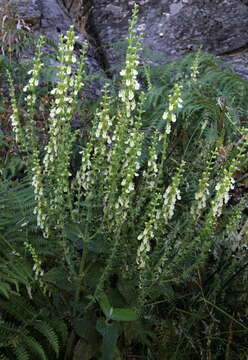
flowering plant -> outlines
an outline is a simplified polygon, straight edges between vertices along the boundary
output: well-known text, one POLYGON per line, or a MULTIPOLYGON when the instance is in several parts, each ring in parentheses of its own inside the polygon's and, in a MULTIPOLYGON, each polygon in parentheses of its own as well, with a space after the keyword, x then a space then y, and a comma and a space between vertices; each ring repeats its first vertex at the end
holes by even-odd
MULTIPOLYGON (((235 185, 235 173, 239 168, 247 146, 247 132, 241 128, 242 137, 238 148, 220 165, 217 160, 217 149, 212 149, 207 162, 201 152, 195 159, 201 163, 202 172, 198 172, 199 178, 192 183, 192 173, 188 174, 190 164, 182 157, 174 156, 171 146, 172 134, 177 125, 178 115, 183 107, 183 83, 176 83, 168 97, 168 104, 164 109, 161 119, 164 126, 151 132, 147 155, 143 161, 145 135, 142 124, 147 94, 140 86, 138 78, 139 53, 141 46, 136 26, 138 9, 135 5, 129 27, 128 46, 125 65, 120 74, 120 88, 116 97, 112 97, 109 85, 104 86, 101 99, 93 120, 92 127, 86 144, 81 144, 80 163, 72 170, 71 161, 76 135, 72 130, 71 124, 78 95, 84 84, 85 48, 79 63, 74 53, 75 34, 73 28, 60 40, 58 82, 50 94, 53 98, 48 123, 48 141, 41 150, 34 117, 37 99, 36 92, 42 67, 41 55, 42 39, 33 66, 29 73, 30 79, 25 88, 27 111, 23 122, 15 98, 12 84, 11 89, 13 113, 11 119, 16 141, 26 157, 36 202, 34 212, 37 218, 37 225, 42 232, 44 241, 51 241, 60 252, 55 265, 66 269, 68 282, 75 284, 72 294, 71 327, 79 316, 84 316, 98 302, 106 320, 121 322, 147 318, 146 310, 150 303, 165 296, 165 283, 177 284, 186 281, 208 260, 209 254, 216 250, 215 240, 219 223, 226 231, 229 223, 221 222, 232 191, 235 185), (132 307, 127 315, 125 307, 118 312, 118 308, 110 305, 106 293, 112 276, 118 274, 119 288, 126 305, 132 307), (123 288, 123 281, 129 289, 128 295, 123 288), (96 276, 91 270, 97 263, 96 276), (69 236, 72 227, 74 236, 69 236), (219 176, 214 176, 218 170, 219 176)), ((35 264, 33 269, 41 290, 46 292, 50 282, 46 280, 46 258, 42 259, 33 245, 27 242, 25 246, 35 264)), ((192 69, 192 83, 197 82, 197 59, 192 69)), ((75 329, 72 330, 67 349, 76 341, 75 329)), ((242 219, 240 210, 234 213, 232 222, 242 219)), ((118 335, 111 349, 114 353, 118 335)), ((241 236, 248 236, 246 227, 241 236)), ((105 334, 97 323, 99 333, 105 334)), ((111 325, 107 322, 103 326, 107 327, 111 325)), ((65 358, 70 358, 67 350, 65 358)))

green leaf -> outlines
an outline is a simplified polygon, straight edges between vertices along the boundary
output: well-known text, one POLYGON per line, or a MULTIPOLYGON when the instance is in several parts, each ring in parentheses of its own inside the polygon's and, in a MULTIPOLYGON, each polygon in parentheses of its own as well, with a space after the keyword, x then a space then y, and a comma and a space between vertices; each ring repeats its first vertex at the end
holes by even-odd
POLYGON ((92 340, 97 337, 96 336, 97 334, 95 330, 95 319, 93 319, 92 316, 90 320, 89 318, 83 319, 79 319, 75 320, 74 325, 74 329, 77 335, 82 338, 92 343, 92 340))
POLYGON ((43 335, 51 346, 51 347, 54 351, 57 358, 59 355, 59 342, 58 337, 53 328, 48 324, 44 322, 38 322, 33 324, 34 329, 36 329, 39 333, 43 335))
POLYGON ((43 278, 44 281, 51 283, 58 288, 66 291, 69 292, 74 290, 74 283, 68 280, 68 276, 67 272, 64 269, 60 268, 53 268, 46 273, 43 278))
POLYGON ((92 358, 96 358, 97 355, 99 355, 97 346, 92 346, 92 344, 88 344, 85 340, 81 338, 77 343, 74 349, 74 351, 73 360, 91 360, 92 358))
POLYGON ((101 308, 101 309, 106 317, 109 318, 110 310, 111 310, 111 306, 108 299, 107 295, 104 293, 100 294, 102 295, 98 295, 97 299, 101 308))
POLYGON ((133 309, 123 308, 115 308, 111 306, 108 298, 106 294, 102 292, 101 296, 98 296, 98 301, 100 305, 101 309, 106 317, 106 318, 111 320, 125 322, 138 320, 138 315, 133 309))
POLYGON ((0 285, 0 294, 4 295, 5 297, 9 299, 9 295, 11 292, 11 288, 9 284, 7 283, 3 283, 1 284, 0 285))
POLYGON ((97 322, 96 328, 99 333, 103 336, 102 351, 102 356, 103 354, 102 360, 112 360, 116 359, 116 349, 117 341, 121 331, 121 326, 117 323, 109 323, 103 318, 99 318, 97 322))
POLYGON ((133 309, 123 308, 116 308, 111 312, 111 316, 110 319, 112 320, 119 321, 123 322, 134 321, 138 320, 138 315, 133 309))
POLYGON ((121 308, 126 306, 126 302, 124 298, 120 293, 118 289, 118 288, 112 288, 108 290, 108 297, 112 306, 115 308, 121 308))

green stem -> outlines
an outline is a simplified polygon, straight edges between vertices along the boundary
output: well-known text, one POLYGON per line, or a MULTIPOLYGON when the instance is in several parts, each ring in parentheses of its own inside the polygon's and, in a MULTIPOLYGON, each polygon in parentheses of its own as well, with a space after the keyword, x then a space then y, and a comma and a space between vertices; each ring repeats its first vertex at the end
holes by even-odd
MULTIPOLYGON (((80 262, 78 277, 78 281, 75 293, 75 300, 73 312, 73 319, 76 315, 76 306, 79 300, 80 294, 82 287, 82 281, 84 277, 85 273, 85 267, 86 259, 88 254, 88 250, 87 247, 83 249, 83 251, 80 262)), ((90 240, 89 239, 89 234, 88 227, 91 216, 91 201, 90 195, 86 200, 88 203, 87 210, 86 223, 84 231, 84 242, 86 238, 87 239, 86 241, 90 240)))

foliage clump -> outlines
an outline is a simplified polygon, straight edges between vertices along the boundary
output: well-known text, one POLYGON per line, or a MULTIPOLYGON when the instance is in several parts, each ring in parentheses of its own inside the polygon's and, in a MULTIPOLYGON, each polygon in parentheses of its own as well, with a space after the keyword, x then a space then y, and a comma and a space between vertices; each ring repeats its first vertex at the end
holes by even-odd
POLYGON ((203 102, 196 103, 206 90, 201 73, 201 53, 197 54, 190 66, 189 75, 182 73, 170 86, 164 85, 158 96, 158 84, 153 84, 153 72, 144 71, 147 90, 139 75, 140 38, 136 30, 137 10, 135 5, 130 23, 125 66, 121 72, 119 88, 115 93, 110 84, 105 85, 86 142, 79 133, 72 130, 73 116, 84 81, 85 51, 78 62, 73 52, 75 37, 73 28, 60 40, 58 82, 49 94, 52 98, 45 141, 41 141, 41 132, 35 121, 39 99, 37 95, 42 67, 41 48, 44 42, 41 38, 28 83, 25 87, 25 112, 19 110, 11 80, 12 123, 16 144, 25 163, 28 175, 24 183, 12 183, 11 179, 3 181, 0 190, 4 195, 1 201, 1 277, 0 296, 1 306, 0 341, 1 359, 31 359, 34 353, 41 359, 76 359, 81 348, 86 359, 122 359, 137 355, 145 359, 233 359, 238 355, 241 360, 246 358, 247 342, 247 265, 245 255, 248 232, 245 195, 241 192, 237 198, 235 192, 247 170, 246 155, 248 143, 247 129, 229 105, 220 103, 213 107, 203 102), (215 129, 212 141, 207 134, 215 129), (75 158, 74 150, 79 145, 80 149, 75 158), (231 122, 232 131, 227 131, 231 122))

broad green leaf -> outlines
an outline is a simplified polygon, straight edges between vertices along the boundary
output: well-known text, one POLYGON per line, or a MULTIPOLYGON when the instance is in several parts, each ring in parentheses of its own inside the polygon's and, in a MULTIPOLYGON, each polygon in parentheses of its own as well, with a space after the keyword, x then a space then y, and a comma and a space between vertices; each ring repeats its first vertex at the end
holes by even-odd
POLYGON ((107 318, 111 320, 124 322, 129 321, 135 321, 138 319, 138 315, 134 310, 126 308, 115 308, 111 306, 108 298, 106 294, 104 293, 103 292, 99 298, 98 296, 98 300, 101 308, 103 312, 106 317, 107 318))
POLYGON ((124 322, 130 321, 134 321, 138 320, 138 315, 133 309, 123 308, 116 308, 111 312, 111 315, 110 319, 112 320, 124 322))
POLYGON ((117 341, 121 331, 121 326, 117 323, 109 323, 103 318, 99 318, 97 322, 96 328, 98 332, 102 335, 103 339, 102 348, 102 360, 115 360, 116 358, 116 351, 117 341))
POLYGON ((83 319, 79 319, 75 320, 74 325, 74 329, 76 333, 79 337, 83 338, 89 342, 90 339, 94 337, 96 337, 97 334, 95 330, 95 319, 91 319, 91 320, 87 318, 86 319, 82 318, 83 319))
POLYGON ((111 309, 111 306, 108 299, 107 295, 104 293, 103 293, 97 297, 97 299, 101 308, 101 309, 106 317, 109 318, 110 313, 111 309))
POLYGON ((47 282, 51 283, 57 287, 58 288, 69 292, 74 290, 74 283, 69 281, 68 279, 68 275, 64 269, 60 268, 53 268, 44 275, 43 280, 47 282))

